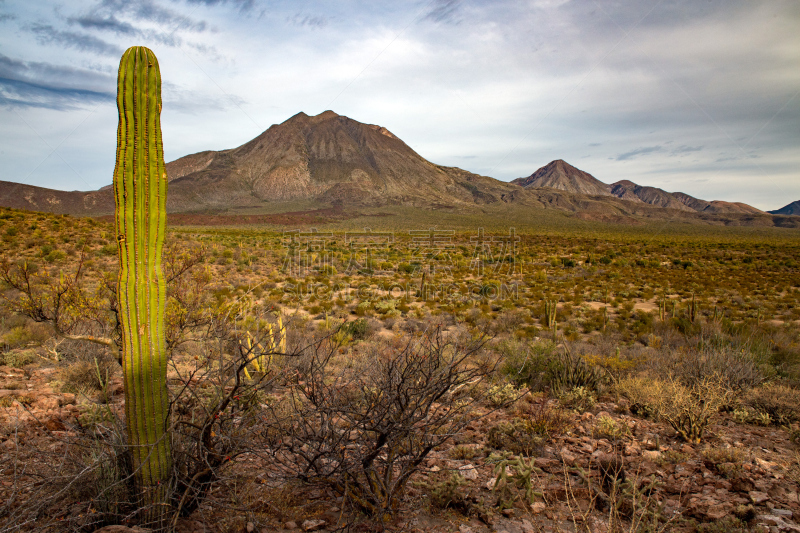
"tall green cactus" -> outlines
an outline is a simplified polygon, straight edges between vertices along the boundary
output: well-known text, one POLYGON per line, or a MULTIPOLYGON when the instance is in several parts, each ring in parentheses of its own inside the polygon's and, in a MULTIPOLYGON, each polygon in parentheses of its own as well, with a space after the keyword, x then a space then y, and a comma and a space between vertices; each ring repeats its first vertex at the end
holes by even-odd
POLYGON ((166 221, 167 176, 165 170, 160 122, 161 102, 161 78, 157 60, 152 51, 144 47, 131 47, 123 55, 119 67, 117 100, 119 115, 114 183, 116 206, 115 218, 120 262, 118 295, 122 333, 125 403, 128 435, 136 483, 141 493, 145 521, 158 521, 166 509, 167 487, 172 467, 171 444, 167 426, 169 400, 166 383, 167 360, 164 333, 166 286, 161 263, 166 221))

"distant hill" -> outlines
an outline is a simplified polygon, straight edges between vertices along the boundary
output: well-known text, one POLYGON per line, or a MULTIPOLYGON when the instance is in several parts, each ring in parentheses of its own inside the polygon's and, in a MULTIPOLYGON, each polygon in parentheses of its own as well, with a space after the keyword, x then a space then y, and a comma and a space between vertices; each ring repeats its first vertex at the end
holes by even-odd
POLYGON ((623 180, 607 185, 588 173, 580 170, 561 160, 555 160, 540 168, 528 177, 515 179, 511 182, 517 184, 528 190, 550 188, 572 193, 593 196, 612 196, 635 203, 638 202, 658 207, 682 211, 712 214, 767 214, 760 210, 740 202, 707 201, 698 199, 683 193, 671 193, 659 188, 639 185, 631 181, 623 180))
POLYGON ((528 177, 515 179, 511 182, 526 188, 550 188, 578 194, 593 196, 610 196, 609 186, 589 174, 576 168, 562 160, 555 160, 537 170, 528 177))
POLYGON ((63 214, 86 215, 103 214, 113 212, 114 208, 114 198, 113 191, 110 187, 91 192, 73 191, 62 191, 5 181, 0 181, 0 206, 14 208, 63 214))
POLYGON ((791 203, 777 210, 768 211, 768 213, 780 215, 791 215, 800 216, 800 200, 791 203))

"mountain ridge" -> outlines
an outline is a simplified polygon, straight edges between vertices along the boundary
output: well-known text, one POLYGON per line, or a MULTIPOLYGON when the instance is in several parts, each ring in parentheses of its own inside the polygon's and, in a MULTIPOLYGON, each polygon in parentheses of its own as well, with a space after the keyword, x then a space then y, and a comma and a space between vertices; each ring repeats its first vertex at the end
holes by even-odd
POLYGON ((643 186, 628 180, 621 180, 611 184, 606 184, 585 171, 580 170, 562 160, 555 160, 540 168, 526 178, 517 178, 511 182, 528 189, 550 188, 578 194, 585 194, 595 196, 612 196, 632 202, 639 202, 658 207, 682 211, 712 214, 736 214, 751 215, 768 213, 741 202, 708 201, 696 198, 684 193, 671 193, 657 187, 643 186))
MULTIPOLYGON (((329 110, 314 116, 300 112, 281 123, 273 125, 253 139, 235 148, 202 151, 179 158, 166 164, 169 186, 167 208, 170 213, 225 213, 254 212, 301 200, 316 209, 332 206, 352 208, 399 205, 438 210, 480 209, 484 205, 514 204, 526 209, 552 209, 573 214, 581 219, 633 222, 643 219, 675 219, 689 222, 762 225, 784 225, 788 223, 744 204, 705 201, 680 193, 672 193, 624 180, 608 185, 562 160, 552 161, 526 178, 505 182, 457 168, 438 165, 425 159, 384 126, 361 123, 329 110)), ((114 210, 113 189, 108 185, 96 191, 60 191, 0 181, 0 206, 81 215, 108 215, 114 210)))

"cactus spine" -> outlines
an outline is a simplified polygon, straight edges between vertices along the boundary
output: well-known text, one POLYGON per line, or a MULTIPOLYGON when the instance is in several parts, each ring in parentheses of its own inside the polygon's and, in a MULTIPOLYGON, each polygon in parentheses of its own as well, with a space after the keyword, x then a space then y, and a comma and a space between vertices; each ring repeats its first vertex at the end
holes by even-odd
POLYGON ((166 286, 161 264, 166 222, 165 204, 167 188, 160 123, 161 101, 161 78, 157 60, 152 51, 144 47, 131 47, 123 55, 119 66, 117 100, 119 116, 114 184, 116 207, 115 218, 120 264, 118 283, 118 295, 122 333, 125 404, 128 436, 136 483, 141 492, 144 520, 157 523, 166 512, 167 487, 172 468, 171 445, 167 427, 169 401, 166 383, 167 360, 164 333, 164 318, 166 286))

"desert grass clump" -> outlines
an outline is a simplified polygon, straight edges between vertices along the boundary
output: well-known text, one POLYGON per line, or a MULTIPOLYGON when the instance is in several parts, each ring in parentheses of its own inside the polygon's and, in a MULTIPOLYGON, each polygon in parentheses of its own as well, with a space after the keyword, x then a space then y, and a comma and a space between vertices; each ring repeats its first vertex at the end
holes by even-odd
POLYGON ((101 356, 90 359, 80 359, 64 367, 59 373, 59 380, 62 384, 61 388, 63 392, 87 394, 107 389, 110 380, 117 371, 118 365, 113 359, 107 356, 101 356))
POLYGON ((782 384, 770 384, 752 389, 747 394, 744 399, 745 404, 759 412, 767 414, 772 422, 781 425, 788 425, 794 422, 800 421, 800 390, 782 384))
POLYGON ((546 440, 546 435, 529 420, 519 418, 515 418, 509 421, 502 421, 490 428, 487 435, 487 445, 496 450, 509 452, 516 455, 530 456, 538 454, 546 440))
POLYGON ((437 474, 430 482, 423 481, 415 484, 427 492, 431 507, 438 509, 452 509, 460 511, 466 515, 472 505, 462 487, 467 483, 465 479, 456 472, 443 472, 437 474))
POLYGON ((460 460, 470 460, 481 454, 481 450, 473 445, 458 445, 451 448, 448 452, 448 456, 453 459, 460 460))

